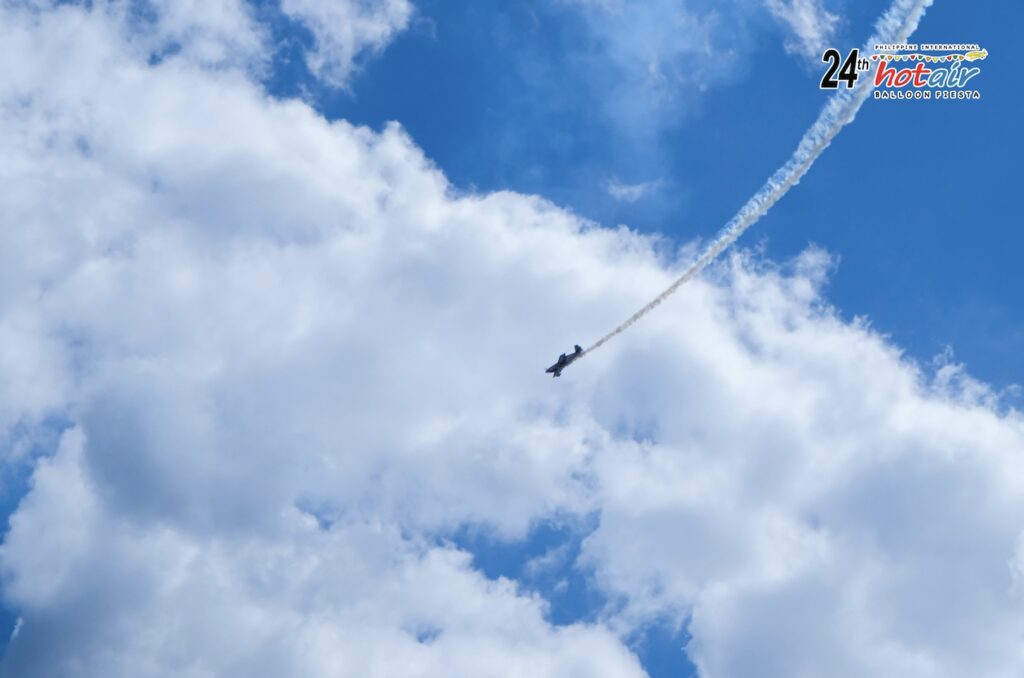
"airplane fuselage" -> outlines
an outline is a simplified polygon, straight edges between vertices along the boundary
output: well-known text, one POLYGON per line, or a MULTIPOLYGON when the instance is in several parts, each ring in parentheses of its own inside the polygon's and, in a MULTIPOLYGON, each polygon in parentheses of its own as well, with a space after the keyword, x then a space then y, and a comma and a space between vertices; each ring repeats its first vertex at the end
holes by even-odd
POLYGON ((548 368, 547 367, 546 373, 551 373, 555 377, 561 376, 561 372, 570 364, 583 355, 583 350, 579 345, 575 345, 573 354, 561 354, 555 364, 548 368))

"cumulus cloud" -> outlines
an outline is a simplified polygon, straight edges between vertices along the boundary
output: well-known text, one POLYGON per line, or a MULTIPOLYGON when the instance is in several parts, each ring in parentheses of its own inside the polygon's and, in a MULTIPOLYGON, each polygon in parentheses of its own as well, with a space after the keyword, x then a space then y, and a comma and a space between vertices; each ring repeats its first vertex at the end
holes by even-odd
MULTIPOLYGON (((467 194, 452 187, 397 124, 378 131, 325 120, 303 102, 270 99, 244 63, 198 57, 151 60, 116 13, 74 5, 29 12, 6 2, 0 9, 0 359, 0 425, 10 445, 64 421, 55 450, 34 460, 32 482, 0 547, 4 600, 21 618, 3 661, 5 674, 23 676, 459 675, 640 676, 643 671, 623 640, 656 618, 688 623, 691 655, 705 676, 1011 676, 1021 672, 1024 421, 947 360, 933 377, 861 322, 844 322, 821 295, 831 259, 815 249, 785 268, 738 255, 554 383, 542 373, 550 356, 609 327, 666 285, 684 262, 664 261, 651 237, 599 227, 539 199, 511 193, 467 194), (486 579, 448 538, 465 526, 514 540, 551 516, 599 516, 576 563, 610 599, 593 622, 554 626, 543 598, 506 579, 486 579)), ((531 571, 573 556, 554 547, 531 571)), ((30 446, 2 462, 22 464, 30 446)))
POLYGON ((860 325, 844 323, 829 312, 816 312, 807 278, 779 278, 737 262, 723 287, 691 289, 678 304, 681 316, 692 318, 721 313, 723 324, 714 332, 668 332, 628 357, 624 367, 646 383, 667 371, 666 384, 690 383, 692 388, 659 388, 638 403, 613 407, 621 426, 648 433, 595 460, 598 477, 605 478, 601 527, 585 542, 584 555, 609 590, 617 591, 627 619, 690 618, 690 652, 705 676, 802 675, 1010 676, 1023 666, 1016 640, 1024 630, 1023 601, 1014 588, 1014 551, 1021 533, 1023 422, 1018 413, 1003 417, 991 408, 990 395, 969 384, 954 388, 941 370, 934 380, 899 359, 898 351, 860 325))
POLYGON ((295 509, 284 509, 272 532, 223 531, 208 539, 170 523, 162 524, 119 512, 99 499, 85 459, 88 447, 79 431, 66 435, 58 455, 37 468, 34 489, 14 520, 4 547, 4 563, 15 575, 6 594, 28 613, 4 660, 8 675, 365 676, 467 676, 491 673, 496 663, 509 675, 641 675, 636 661, 606 629, 578 625, 557 629, 544 622, 542 601, 518 595, 513 581, 489 581, 469 568, 469 554, 402 537, 395 526, 349 520, 325 531, 314 518, 295 509))
POLYGON ((407 0, 282 0, 281 8, 288 16, 304 25, 314 34, 315 48, 305 56, 310 67, 318 77, 335 86, 344 87, 363 56, 379 52, 398 33, 405 29, 413 12, 413 5, 407 0))
POLYGON ((765 5, 772 14, 792 31, 792 37, 786 43, 787 51, 813 59, 819 59, 827 46, 833 34, 839 19, 838 15, 827 11, 821 0, 765 0, 765 5))
POLYGON ((163 40, 165 49, 180 50, 205 64, 241 64, 254 61, 262 61, 266 37, 265 30, 251 17, 249 6, 241 0, 150 0, 145 7, 154 14, 152 24, 158 36, 163 40))
MULTIPOLYGON (((251 5, 242 0, 97 0, 89 5, 119 27, 117 38, 125 42, 134 53, 156 61, 168 58, 177 58, 213 68, 247 68, 254 74, 261 72, 267 58, 267 30, 252 17, 251 5)), ((71 3, 54 2, 50 0, 33 0, 26 2, 6 4, 28 6, 61 14, 63 19, 59 28, 70 31, 80 25, 81 17, 71 3)))
MULTIPOLYGON (((482 675, 495 667, 519 675, 641 675, 635 657, 602 625, 550 626, 544 601, 473 571, 468 556, 434 538, 467 521, 482 524, 500 534, 523 535, 533 517, 585 506, 578 475, 588 450, 551 414, 557 405, 538 399, 536 413, 523 412, 522 383, 549 397, 520 367, 537 359, 524 336, 495 336, 505 321, 486 318, 505 286, 500 271, 534 262, 531 252, 578 230, 579 222, 543 203, 509 194, 451 200, 446 182, 396 126, 379 133, 324 121, 303 103, 271 101, 245 71, 172 58, 153 64, 124 40, 121 19, 100 11, 66 7, 43 15, 4 8, 2 49, 13 68, 2 79, 5 166, 2 306, 5 431, 44 428, 54 415, 71 423, 52 459, 41 461, 3 544, 4 596, 22 617, 4 662, 12 675, 482 675), (483 418, 479 387, 496 389, 483 418), (474 294, 460 288, 482 274, 474 294), (490 352, 503 350, 512 361, 495 361, 490 352), (475 317, 479 335, 463 331, 475 317)), ((618 235, 594 233, 591 247, 614 252, 618 235)), ((563 273, 538 270, 537 290, 563 273)), ((532 294, 525 290, 516 312, 525 313, 532 294)))

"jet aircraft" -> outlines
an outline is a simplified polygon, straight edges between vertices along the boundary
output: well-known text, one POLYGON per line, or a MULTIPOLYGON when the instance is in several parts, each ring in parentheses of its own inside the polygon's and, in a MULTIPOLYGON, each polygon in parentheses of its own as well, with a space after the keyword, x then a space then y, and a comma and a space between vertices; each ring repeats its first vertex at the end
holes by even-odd
POLYGON ((580 357, 583 353, 583 349, 578 345, 574 345, 574 353, 568 355, 564 353, 560 355, 557 362, 553 365, 546 369, 546 373, 552 373, 553 377, 559 377, 565 368, 580 357))

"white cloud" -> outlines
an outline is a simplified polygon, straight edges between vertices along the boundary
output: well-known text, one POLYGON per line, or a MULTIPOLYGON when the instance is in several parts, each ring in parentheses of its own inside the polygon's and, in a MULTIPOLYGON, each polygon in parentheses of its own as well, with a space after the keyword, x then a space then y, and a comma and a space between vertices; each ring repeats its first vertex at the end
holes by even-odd
MULTIPOLYGON (((741 256, 691 286, 620 339, 552 381, 541 374, 549 355, 607 329, 663 287, 674 273, 647 237, 595 226, 540 200, 510 193, 460 195, 396 125, 377 132, 323 119, 302 102, 272 100, 240 68, 191 57, 149 64, 116 15, 70 7, 31 15, 4 4, 0 16, 0 397, 0 424, 12 438, 57 413, 71 423, 52 458, 40 461, 0 551, 5 598, 22 617, 2 668, 10 675, 641 675, 620 639, 654 617, 692 618, 690 651, 706 676, 1009 676, 1021 673, 1024 421, 947 363, 930 379, 871 330, 833 315, 819 293, 830 259, 813 250, 784 272, 741 256), (555 628, 545 620, 545 602, 504 580, 487 581, 443 535, 467 525, 513 539, 550 515, 595 515, 601 522, 583 545, 583 559, 613 603, 596 624, 555 628)), ((567 556, 555 548, 530 571, 567 556)))
MULTIPOLYGON (((493 298, 506 290, 501 274, 524 264, 536 268, 533 294, 524 288, 519 311, 546 285, 563 281, 565 265, 547 271, 532 253, 576 232, 579 222, 543 203, 509 194, 451 200, 446 182, 396 126, 379 133, 325 121, 301 102, 273 102, 240 71, 177 58, 149 67, 145 54, 124 43, 118 16, 65 7, 39 16, 4 8, 0 41, 9 69, 0 80, 5 165, 0 316, 5 333, 2 390, 5 432, 60 414, 73 423, 52 460, 41 462, 1 550, 6 599, 22 616, 3 671, 18 675, 479 675, 498 670, 509 675, 641 675, 636 658, 602 625, 550 626, 543 601, 472 571, 467 554, 436 544, 432 535, 472 520, 507 535, 522 535, 533 517, 585 507, 584 487, 576 480, 588 453, 574 432, 556 423, 546 381, 529 378, 521 366, 541 359, 498 318, 486 319, 493 298), (522 412, 521 388, 532 383, 537 411, 522 412), (331 526, 324 530, 297 506, 313 507, 331 526), (479 388, 494 388, 484 413, 479 388), (462 332, 475 317, 478 334, 462 332)), ((621 236, 595 231, 588 247, 611 252, 621 236)))
POLYGON ((648 386, 649 395, 636 404, 614 406, 620 427, 654 428, 653 443, 622 443, 617 454, 599 455, 596 464, 603 489, 601 528, 588 539, 583 556, 598 569, 599 579, 626 601, 626 619, 692 615, 690 650, 705 676, 800 675, 1009 676, 1023 668, 1017 641, 1024 629, 1024 599, 1013 588, 1012 556, 1022 530, 1024 423, 1018 413, 1003 418, 990 409, 989 397, 970 386, 952 389, 941 371, 932 386, 877 336, 815 311, 804 281, 780 279, 739 266, 723 289, 693 288, 678 302, 680 319, 723 314, 717 332, 665 332, 626 359, 627 368, 648 386))
POLYGON ((786 50, 815 60, 819 59, 829 44, 839 19, 838 15, 827 11, 821 0, 764 0, 765 5, 772 14, 792 31, 792 38, 786 41, 786 50))
MULTIPOLYGON (((94 0, 90 4, 96 13, 106 15, 118 39, 126 43, 125 47, 141 58, 184 60, 207 67, 249 69, 255 74, 260 72, 266 61, 267 30, 251 16, 251 6, 244 0, 94 0)), ((34 5, 36 9, 58 14, 64 19, 55 28, 59 31, 69 31, 83 26, 81 15, 73 3, 57 3, 50 0, 36 0, 8 5, 34 5)))
POLYGON ((181 48, 185 54, 206 65, 243 65, 256 61, 262 61, 266 37, 264 29, 251 17, 247 4, 241 0, 149 0, 146 7, 155 14, 153 26, 166 47, 173 45, 181 48))
POLYGON ((608 182, 607 187, 608 193, 617 200, 628 202, 636 202, 659 188, 660 181, 641 182, 636 184, 628 184, 620 182, 617 178, 608 182))
POLYGON ((677 125, 680 117, 691 109, 698 94, 733 75, 743 41, 741 22, 730 5, 705 8, 680 0, 654 0, 643 3, 630 3, 623 0, 556 0, 578 9, 586 23, 588 34, 577 48, 583 53, 575 60, 590 67, 583 78, 595 91, 605 114, 621 131, 639 139, 654 138, 666 127, 677 125))
MULTIPOLYGON (((645 3, 622 0, 550 0, 555 6, 568 8, 582 17, 584 27, 567 46, 579 96, 590 96, 595 119, 608 125, 618 139, 611 145, 618 163, 628 162, 627 173, 667 174, 677 159, 669 156, 669 148, 664 142, 667 131, 680 128, 688 118, 701 112, 708 91, 734 83, 758 69, 756 54, 763 40, 778 41, 776 30, 764 30, 768 11, 784 26, 786 51, 808 55, 831 37, 838 18, 824 9, 821 0, 734 0, 711 2, 704 0, 651 0, 645 3)), ((629 199, 633 193, 619 191, 615 199, 629 199)))
POLYGON ((657 139, 662 130, 677 125, 686 114, 698 107, 703 93, 742 74, 763 35, 757 32, 765 7, 787 30, 786 51, 818 60, 832 38, 839 22, 838 15, 827 10, 823 0, 778 0, 707 2, 700 0, 654 0, 637 4, 622 0, 552 0, 557 3, 578 9, 589 31, 576 49, 582 52, 575 60, 590 67, 582 79, 593 87, 606 115, 620 130, 638 139, 657 139))
POLYGON ((543 620, 541 601, 519 595, 509 580, 489 581, 470 569, 468 554, 402 537, 395 526, 350 520, 326 531, 296 509, 284 509, 272 530, 261 533, 222 529, 209 537, 124 512, 115 515, 96 498, 81 434, 68 434, 57 458, 39 465, 33 492, 15 518, 4 548, 4 564, 15 574, 6 594, 26 610, 26 620, 6 658, 7 675, 202 676, 302 675, 307 676, 472 676, 492 673, 498 665, 504 675, 641 675, 635 660, 605 628, 580 625, 554 629, 543 620))
POLYGON ((315 48, 306 57, 311 70, 320 78, 335 86, 344 87, 357 66, 362 55, 377 53, 392 40, 395 35, 406 28, 413 13, 413 5, 407 0, 282 0, 282 10, 293 19, 302 22, 312 32, 316 42, 315 48))

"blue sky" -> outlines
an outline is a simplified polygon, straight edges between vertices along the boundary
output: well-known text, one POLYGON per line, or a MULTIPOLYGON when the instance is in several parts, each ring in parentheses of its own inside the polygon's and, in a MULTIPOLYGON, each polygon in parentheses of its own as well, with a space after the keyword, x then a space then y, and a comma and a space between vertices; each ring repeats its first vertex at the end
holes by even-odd
MULTIPOLYGON (((681 86, 672 109, 652 107, 650 125, 609 120, 602 110, 616 94, 604 71, 615 69, 578 10, 566 2, 457 3, 419 2, 419 18, 378 58, 370 60, 346 92, 319 87, 300 67, 281 68, 273 87, 286 95, 307 87, 324 115, 378 127, 397 119, 457 186, 480 190, 509 189, 542 195, 606 225, 620 224, 665 235, 677 243, 713 235, 788 155, 827 97, 817 86, 823 66, 785 52, 782 29, 767 14, 742 17, 743 35, 733 40, 741 55, 726 77, 702 94, 681 86), (605 189, 613 179, 628 184, 660 182, 655 193, 634 203, 614 200, 605 189)), ((961 41, 992 45, 978 82, 984 97, 980 102, 873 103, 868 105, 796 189, 744 238, 743 246, 762 247, 773 260, 786 260, 814 242, 841 259, 827 296, 848 317, 860 314, 924 364, 950 346, 973 374, 1001 388, 1019 382, 1024 371, 1024 324, 1018 300, 1024 285, 1024 273, 1015 263, 1021 236, 1007 221, 1020 136, 1015 120, 1021 93, 1004 84, 1013 80, 1014 61, 997 57, 1013 50, 1014 6, 936 3, 915 36, 920 42, 961 41)), ((833 6, 843 17, 834 42, 844 51, 864 40, 886 3, 844 3, 833 6)), ((286 35, 297 42, 309 38, 300 33, 286 35)))
POLYGON ((798 8, 835 27, 829 42, 844 51, 863 42, 888 2, 652 0, 615 15, 615 1, 218 0, 188 8, 172 3, 71 2, 36 10, 0 0, 0 116, 0 156, 0 357, 0 511, 7 521, 1 549, 0 675, 155 675, 480 675, 485 669, 518 675, 705 676, 1003 676, 1020 669, 1020 582, 1024 581, 1024 427, 1014 386, 1024 381, 1021 245, 1014 201, 1021 97, 1010 69, 1021 7, 935 0, 913 40, 978 42, 990 52, 976 81, 981 101, 868 102, 800 182, 738 244, 749 256, 724 260, 618 339, 553 382, 540 370, 574 341, 588 345, 667 285, 678 250, 709 239, 789 156, 826 101, 816 49, 784 15, 798 8))

